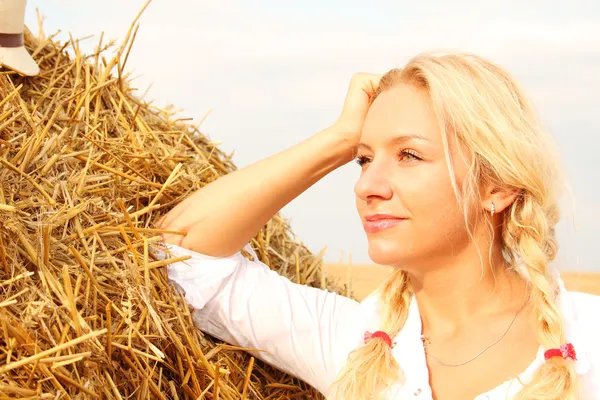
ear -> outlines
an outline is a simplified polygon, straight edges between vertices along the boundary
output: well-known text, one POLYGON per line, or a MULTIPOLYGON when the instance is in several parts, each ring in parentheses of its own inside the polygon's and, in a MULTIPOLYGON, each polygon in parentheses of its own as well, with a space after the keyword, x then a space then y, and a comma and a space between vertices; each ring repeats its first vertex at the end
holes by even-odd
POLYGON ((484 192, 482 198, 482 207, 489 212, 491 212, 493 207, 495 213, 501 212, 510 207, 515 200, 519 194, 519 191, 515 189, 510 189, 504 188, 494 185, 489 185, 484 192))

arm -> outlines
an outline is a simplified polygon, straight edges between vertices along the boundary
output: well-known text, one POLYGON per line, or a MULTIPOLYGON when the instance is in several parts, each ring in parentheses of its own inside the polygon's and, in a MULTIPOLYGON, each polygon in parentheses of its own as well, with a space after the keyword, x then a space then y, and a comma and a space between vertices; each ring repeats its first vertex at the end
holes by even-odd
MULTIPOLYGON (((269 219, 284 206, 328 173, 352 159, 368 106, 369 96, 379 76, 361 73, 353 78, 340 119, 333 126, 278 154, 222 177, 199 190, 170 212, 160 225, 165 229, 182 230, 188 233, 180 246, 170 246, 174 256, 189 254, 193 257, 187 261, 168 265, 169 278, 184 289, 187 302, 195 309, 194 321, 202 330, 230 343, 266 351, 256 354, 266 361, 305 380, 325 393, 350 352, 362 339, 361 313, 357 302, 334 293, 293 283, 279 275, 257 260, 249 261, 239 252, 269 219)), ((177 244, 178 236, 165 236, 166 244, 177 244)))
MULTIPOLYGON (((168 213, 161 224, 161 228, 187 231, 181 246, 200 253, 213 256, 228 256, 240 250, 280 209, 315 183, 328 173, 351 160, 353 148, 343 136, 331 131, 324 130, 297 145, 247 167, 233 172, 212 182, 196 192, 168 213)), ((180 238, 174 235, 165 237, 166 243, 176 243, 180 238)))
POLYGON ((335 293, 291 282, 257 261, 250 261, 238 252, 230 257, 216 258, 203 255, 173 245, 174 256, 191 255, 191 260, 168 265, 169 278, 184 291, 187 302, 194 308, 193 321, 202 331, 231 344, 256 351, 249 351, 256 357, 282 370, 303 380, 325 394, 346 361, 348 354, 362 342, 367 318, 373 315, 373 310, 363 310, 364 305, 335 293))
MULTIPOLYGON (((284 151, 220 178, 199 190, 168 213, 160 224, 162 229, 185 231, 187 234, 180 245, 184 247, 206 255, 225 257, 239 251, 279 210, 328 173, 353 159, 353 151, 358 142, 371 97, 380 79, 380 75, 360 73, 352 78, 340 118, 331 127, 284 151)), ((165 242, 178 245, 179 237, 166 235, 165 242)))

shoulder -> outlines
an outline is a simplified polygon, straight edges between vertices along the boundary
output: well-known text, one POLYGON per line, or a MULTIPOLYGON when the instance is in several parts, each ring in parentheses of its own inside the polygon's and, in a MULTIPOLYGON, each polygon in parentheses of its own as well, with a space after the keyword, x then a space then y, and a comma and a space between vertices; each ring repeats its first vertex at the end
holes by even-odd
POLYGON ((565 291, 565 295, 561 297, 563 317, 567 325, 568 330, 578 334, 577 336, 590 338, 594 346, 598 346, 596 338, 600 337, 600 296, 587 293, 572 291, 565 291))
POLYGON ((600 336, 600 296, 580 292, 564 290, 561 295, 561 307, 562 315, 565 326, 565 336, 566 340, 574 345, 577 355, 576 369, 578 374, 583 378, 587 392, 594 395, 589 399, 600 399, 600 342, 597 340, 600 336))
POLYGON ((600 296, 582 292, 568 291, 568 294, 571 299, 573 310, 576 315, 578 322, 585 324, 590 324, 597 328, 600 328, 600 324, 598 320, 600 315, 600 296))

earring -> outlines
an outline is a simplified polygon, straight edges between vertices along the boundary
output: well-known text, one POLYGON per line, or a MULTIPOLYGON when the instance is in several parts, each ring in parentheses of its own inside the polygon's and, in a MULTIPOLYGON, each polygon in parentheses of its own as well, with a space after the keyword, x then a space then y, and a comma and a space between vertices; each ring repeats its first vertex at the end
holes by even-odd
POLYGON ((491 208, 490 212, 492 217, 494 216, 495 212, 495 205, 492 201, 491 206, 491 208))

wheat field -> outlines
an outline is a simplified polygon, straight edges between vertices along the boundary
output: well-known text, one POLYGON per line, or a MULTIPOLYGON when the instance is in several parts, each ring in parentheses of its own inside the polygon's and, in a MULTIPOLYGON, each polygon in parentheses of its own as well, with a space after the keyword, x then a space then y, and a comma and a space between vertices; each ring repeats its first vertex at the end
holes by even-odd
MULTIPOLYGON (((354 295, 358 300, 362 299, 374 290, 388 277, 392 270, 391 268, 377 265, 363 264, 347 264, 325 263, 324 270, 327 276, 334 277, 344 283, 348 283, 354 295)), ((600 295, 600 272, 586 272, 562 271, 561 273, 567 289, 600 295)))

